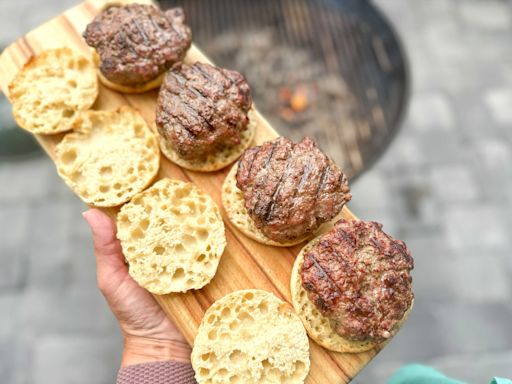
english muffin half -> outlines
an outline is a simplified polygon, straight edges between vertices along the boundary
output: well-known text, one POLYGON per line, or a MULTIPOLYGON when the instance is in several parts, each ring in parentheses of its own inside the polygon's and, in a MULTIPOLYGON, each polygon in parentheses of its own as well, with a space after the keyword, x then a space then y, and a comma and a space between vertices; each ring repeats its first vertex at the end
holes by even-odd
POLYGON ((308 338, 301 322, 290 306, 270 293, 262 290, 243 290, 231 293, 217 301, 206 311, 195 340, 191 358, 196 379, 199 384, 227 383, 232 384, 284 383, 295 384, 303 383, 309 371, 310 366, 308 338))
POLYGON ((117 206, 129 200, 136 194, 145 189, 152 181, 158 172, 160 156, 156 137, 138 112, 130 107, 122 107, 117 111, 90 111, 82 112, 73 123, 74 132, 67 134, 61 142, 57 145, 55 162, 59 174, 70 188, 86 203, 98 207, 108 207, 117 206))
POLYGON ((122 207, 117 218, 118 234, 125 257, 129 264, 129 273, 140 286, 155 294, 164 294, 202 288, 214 277, 222 254, 226 245, 224 226, 219 210, 212 198, 191 183, 164 178, 145 191, 133 197, 131 201, 122 207))
POLYGON ((30 59, 18 73, 9 87, 9 97, 12 103, 14 117, 19 126, 35 134, 55 134, 71 130, 75 119, 80 111, 89 109, 96 100, 98 93, 98 83, 95 69, 93 63, 81 54, 66 47, 45 51, 30 59))

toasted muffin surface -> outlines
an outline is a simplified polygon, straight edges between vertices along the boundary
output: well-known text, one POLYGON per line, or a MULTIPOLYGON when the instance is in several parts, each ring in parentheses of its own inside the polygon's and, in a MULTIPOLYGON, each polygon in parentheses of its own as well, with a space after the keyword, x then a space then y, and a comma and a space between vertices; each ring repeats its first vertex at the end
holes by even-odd
POLYGON ((88 204, 100 207, 108 207, 120 205, 148 186, 156 175, 159 168, 160 156, 156 136, 150 129, 140 114, 132 108, 122 107, 117 111, 86 111, 81 113, 74 122, 73 127, 75 131, 66 135, 56 148, 56 165, 59 174, 70 187, 82 200, 88 204))
POLYGON ((231 293, 217 301, 206 311, 195 340, 192 355, 192 363, 198 383, 248 383, 283 383, 296 384, 303 383, 310 369, 309 350, 309 342, 303 326, 291 307, 270 293, 260 290, 246 290, 231 293))
POLYGON ((9 87, 9 96, 13 106, 13 115, 19 126, 35 134, 54 134, 72 130, 73 123, 80 111, 88 109, 92 106, 98 95, 98 82, 95 68, 93 63, 81 54, 68 48, 58 48, 45 51, 30 59, 18 73, 9 87))
POLYGON ((130 266, 129 273, 138 284, 155 294, 164 294, 174 292, 182 292, 192 289, 199 289, 208 284, 215 274, 222 254, 226 245, 224 226, 219 210, 212 198, 191 183, 166 178, 159 181, 145 191, 137 195, 121 208, 117 218, 118 234, 124 254, 130 266))

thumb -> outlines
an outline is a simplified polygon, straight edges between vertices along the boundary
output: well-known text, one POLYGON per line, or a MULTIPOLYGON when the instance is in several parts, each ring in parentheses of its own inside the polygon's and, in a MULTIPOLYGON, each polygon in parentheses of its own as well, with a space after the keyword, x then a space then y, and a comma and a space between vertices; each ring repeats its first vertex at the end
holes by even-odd
POLYGON ((103 212, 97 209, 90 209, 82 214, 84 218, 90 227, 93 237, 94 248, 96 257, 98 283, 101 289, 107 285, 108 280, 112 280, 121 270, 124 274, 127 270, 119 240, 116 237, 116 226, 113 220, 103 212))

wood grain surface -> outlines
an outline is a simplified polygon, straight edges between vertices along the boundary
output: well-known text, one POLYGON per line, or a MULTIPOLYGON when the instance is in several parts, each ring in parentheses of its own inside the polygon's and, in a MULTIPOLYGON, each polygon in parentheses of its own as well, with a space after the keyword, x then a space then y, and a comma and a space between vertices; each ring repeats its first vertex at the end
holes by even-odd
MULTIPOLYGON (((214 301, 235 290, 254 288, 262 289, 272 292, 285 301, 290 302, 289 280, 294 260, 302 245, 289 248, 279 248, 262 245, 246 237, 231 224, 222 209, 223 217, 225 221, 228 245, 223 255, 216 275, 210 284, 200 290, 179 294, 172 294, 155 297, 168 315, 182 331, 188 341, 192 344, 203 315, 206 310, 214 301)), ((88 0, 60 15, 29 33, 8 47, 0 57, 0 87, 8 97, 8 86, 17 72, 30 57, 45 49, 67 46, 89 55, 91 52, 82 39, 81 34, 88 22, 97 14, 104 4, 102 0, 88 0)), ((378 352, 378 348, 364 353, 354 354, 344 354, 327 351, 311 341, 311 370, 306 382, 310 384, 343 383, 349 382, 378 352)), ((130 105, 139 110, 150 125, 154 123, 154 115, 157 91, 139 95, 126 95, 115 92, 101 86, 99 96, 93 108, 103 110, 113 110, 122 105, 130 105)), ((171 163, 163 157, 158 177, 169 177, 192 182, 211 195, 219 206, 221 206, 221 186, 229 168, 222 171, 207 174, 187 171, 171 163)), ((258 114, 256 144, 279 136, 266 121, 258 114)), ((38 141, 52 159, 55 146, 62 138, 63 134, 53 136, 36 136, 38 141)), ((209 61, 194 45, 187 54, 185 62, 209 61)), ((340 215, 346 218, 355 217, 346 207, 340 215)), ((118 209, 108 209, 108 213, 114 217, 118 209)))

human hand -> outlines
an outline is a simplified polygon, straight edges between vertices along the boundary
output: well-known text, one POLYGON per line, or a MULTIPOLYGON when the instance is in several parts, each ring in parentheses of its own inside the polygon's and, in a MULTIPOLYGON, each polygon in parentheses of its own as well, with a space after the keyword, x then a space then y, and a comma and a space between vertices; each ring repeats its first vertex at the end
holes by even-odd
POLYGON ((131 277, 128 273, 128 267, 125 262, 120 243, 116 236, 116 226, 113 220, 101 211, 97 209, 90 209, 82 214, 92 230, 97 269, 97 283, 109 306, 118 321, 124 337, 124 346, 122 366, 137 364, 146 362, 172 360, 186 362, 190 361, 190 347, 181 333, 163 311, 148 291, 140 287, 131 277))

